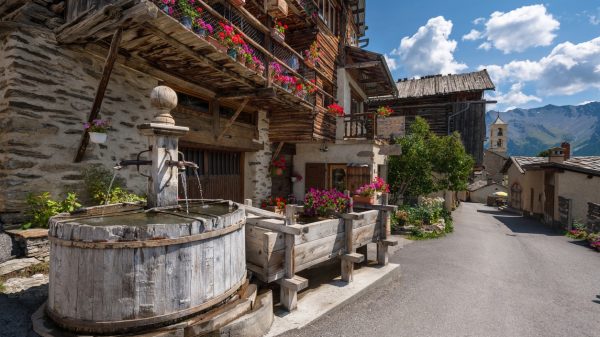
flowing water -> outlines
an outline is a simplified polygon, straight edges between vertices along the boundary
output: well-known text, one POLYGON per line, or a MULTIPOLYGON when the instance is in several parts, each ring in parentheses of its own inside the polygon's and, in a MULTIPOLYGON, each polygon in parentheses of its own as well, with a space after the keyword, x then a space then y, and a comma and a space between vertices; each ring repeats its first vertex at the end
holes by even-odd
POLYGON ((181 172, 180 171, 181 181, 183 186, 183 190, 185 199, 186 209, 186 213, 189 214, 189 203, 187 187, 187 179, 186 170, 185 170, 181 172))
MULTIPOLYGON (((118 171, 115 170, 111 179, 107 192, 105 200, 104 205, 109 205, 111 192, 113 185, 117 175, 118 171)), ((104 214, 104 207, 101 212, 103 216, 104 214)))
POLYGON ((203 208, 204 207, 205 207, 204 203, 203 192, 201 183, 200 178, 198 171, 200 169, 195 169, 194 172, 196 179, 197 179, 200 196, 200 200, 203 208))

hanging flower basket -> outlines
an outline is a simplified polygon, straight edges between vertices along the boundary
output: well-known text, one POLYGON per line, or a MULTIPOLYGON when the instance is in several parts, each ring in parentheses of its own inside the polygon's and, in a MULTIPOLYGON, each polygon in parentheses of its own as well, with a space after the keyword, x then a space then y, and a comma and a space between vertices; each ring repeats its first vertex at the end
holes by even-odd
POLYGON ((110 121, 106 120, 99 119, 95 119, 90 123, 88 122, 84 123, 84 130, 88 132, 91 142, 99 144, 105 143, 107 139, 107 132, 110 125, 110 121))
POLYGON ((107 135, 106 133, 94 132, 89 132, 90 140, 92 143, 101 144, 105 143, 107 140, 107 135))
POLYGON ((282 176, 283 174, 283 169, 281 168, 274 168, 273 170, 273 174, 276 176, 282 176))

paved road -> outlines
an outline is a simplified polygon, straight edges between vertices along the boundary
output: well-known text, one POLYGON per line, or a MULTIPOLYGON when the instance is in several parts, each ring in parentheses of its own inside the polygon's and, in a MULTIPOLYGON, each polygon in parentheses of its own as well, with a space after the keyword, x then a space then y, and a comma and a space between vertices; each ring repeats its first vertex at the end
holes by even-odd
POLYGON ((455 233, 442 239, 419 242, 409 245, 392 257, 390 261, 401 264, 402 275, 385 286, 368 292, 353 303, 342 308, 299 331, 291 331, 281 336, 289 337, 294 336, 412 336, 478 336, 536 336, 551 337, 600 336, 600 253, 595 252, 549 230, 534 221, 498 211, 482 205, 465 203, 455 213, 455 233))

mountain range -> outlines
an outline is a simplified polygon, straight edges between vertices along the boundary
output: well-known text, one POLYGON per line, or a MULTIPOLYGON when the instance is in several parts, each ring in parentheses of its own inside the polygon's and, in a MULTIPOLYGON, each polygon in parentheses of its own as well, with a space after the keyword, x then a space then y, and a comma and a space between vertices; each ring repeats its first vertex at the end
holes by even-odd
MULTIPOLYGON (((508 124, 508 155, 534 156, 542 151, 558 145, 564 141, 570 142, 573 155, 583 156, 600 155, 600 102, 590 102, 590 103, 574 106, 570 105, 564 106, 547 105, 543 107, 527 109, 514 109, 500 113, 500 118, 508 124)), ((489 127, 496 119, 498 112, 493 110, 486 113, 486 124, 488 128, 487 134, 489 138, 489 127)))

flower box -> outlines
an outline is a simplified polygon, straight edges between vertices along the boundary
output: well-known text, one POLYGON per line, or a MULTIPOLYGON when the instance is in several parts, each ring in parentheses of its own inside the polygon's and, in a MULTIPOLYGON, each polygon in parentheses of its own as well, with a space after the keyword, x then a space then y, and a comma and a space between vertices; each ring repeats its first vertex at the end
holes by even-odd
POLYGON ((281 32, 275 29, 271 29, 271 36, 276 40, 280 42, 285 42, 285 33, 281 33, 281 32))
POLYGON ((213 37, 207 37, 208 42, 212 45, 219 51, 225 53, 227 53, 227 47, 223 45, 213 37))
POLYGON ((107 135, 106 133, 94 132, 89 132, 90 141, 93 143, 100 144, 101 144, 105 143, 107 139, 107 135))
POLYGON ((284 0, 269 0, 268 6, 267 10, 269 14, 270 15, 275 18, 283 18, 287 16, 288 14, 288 5, 286 1, 284 0))
POLYGON ((265 210, 269 211, 282 215, 284 214, 284 209, 276 206, 267 206, 266 205, 265 210))
POLYGON ((354 203, 367 204, 375 204, 375 196, 366 196, 354 195, 353 197, 353 201, 354 203))

